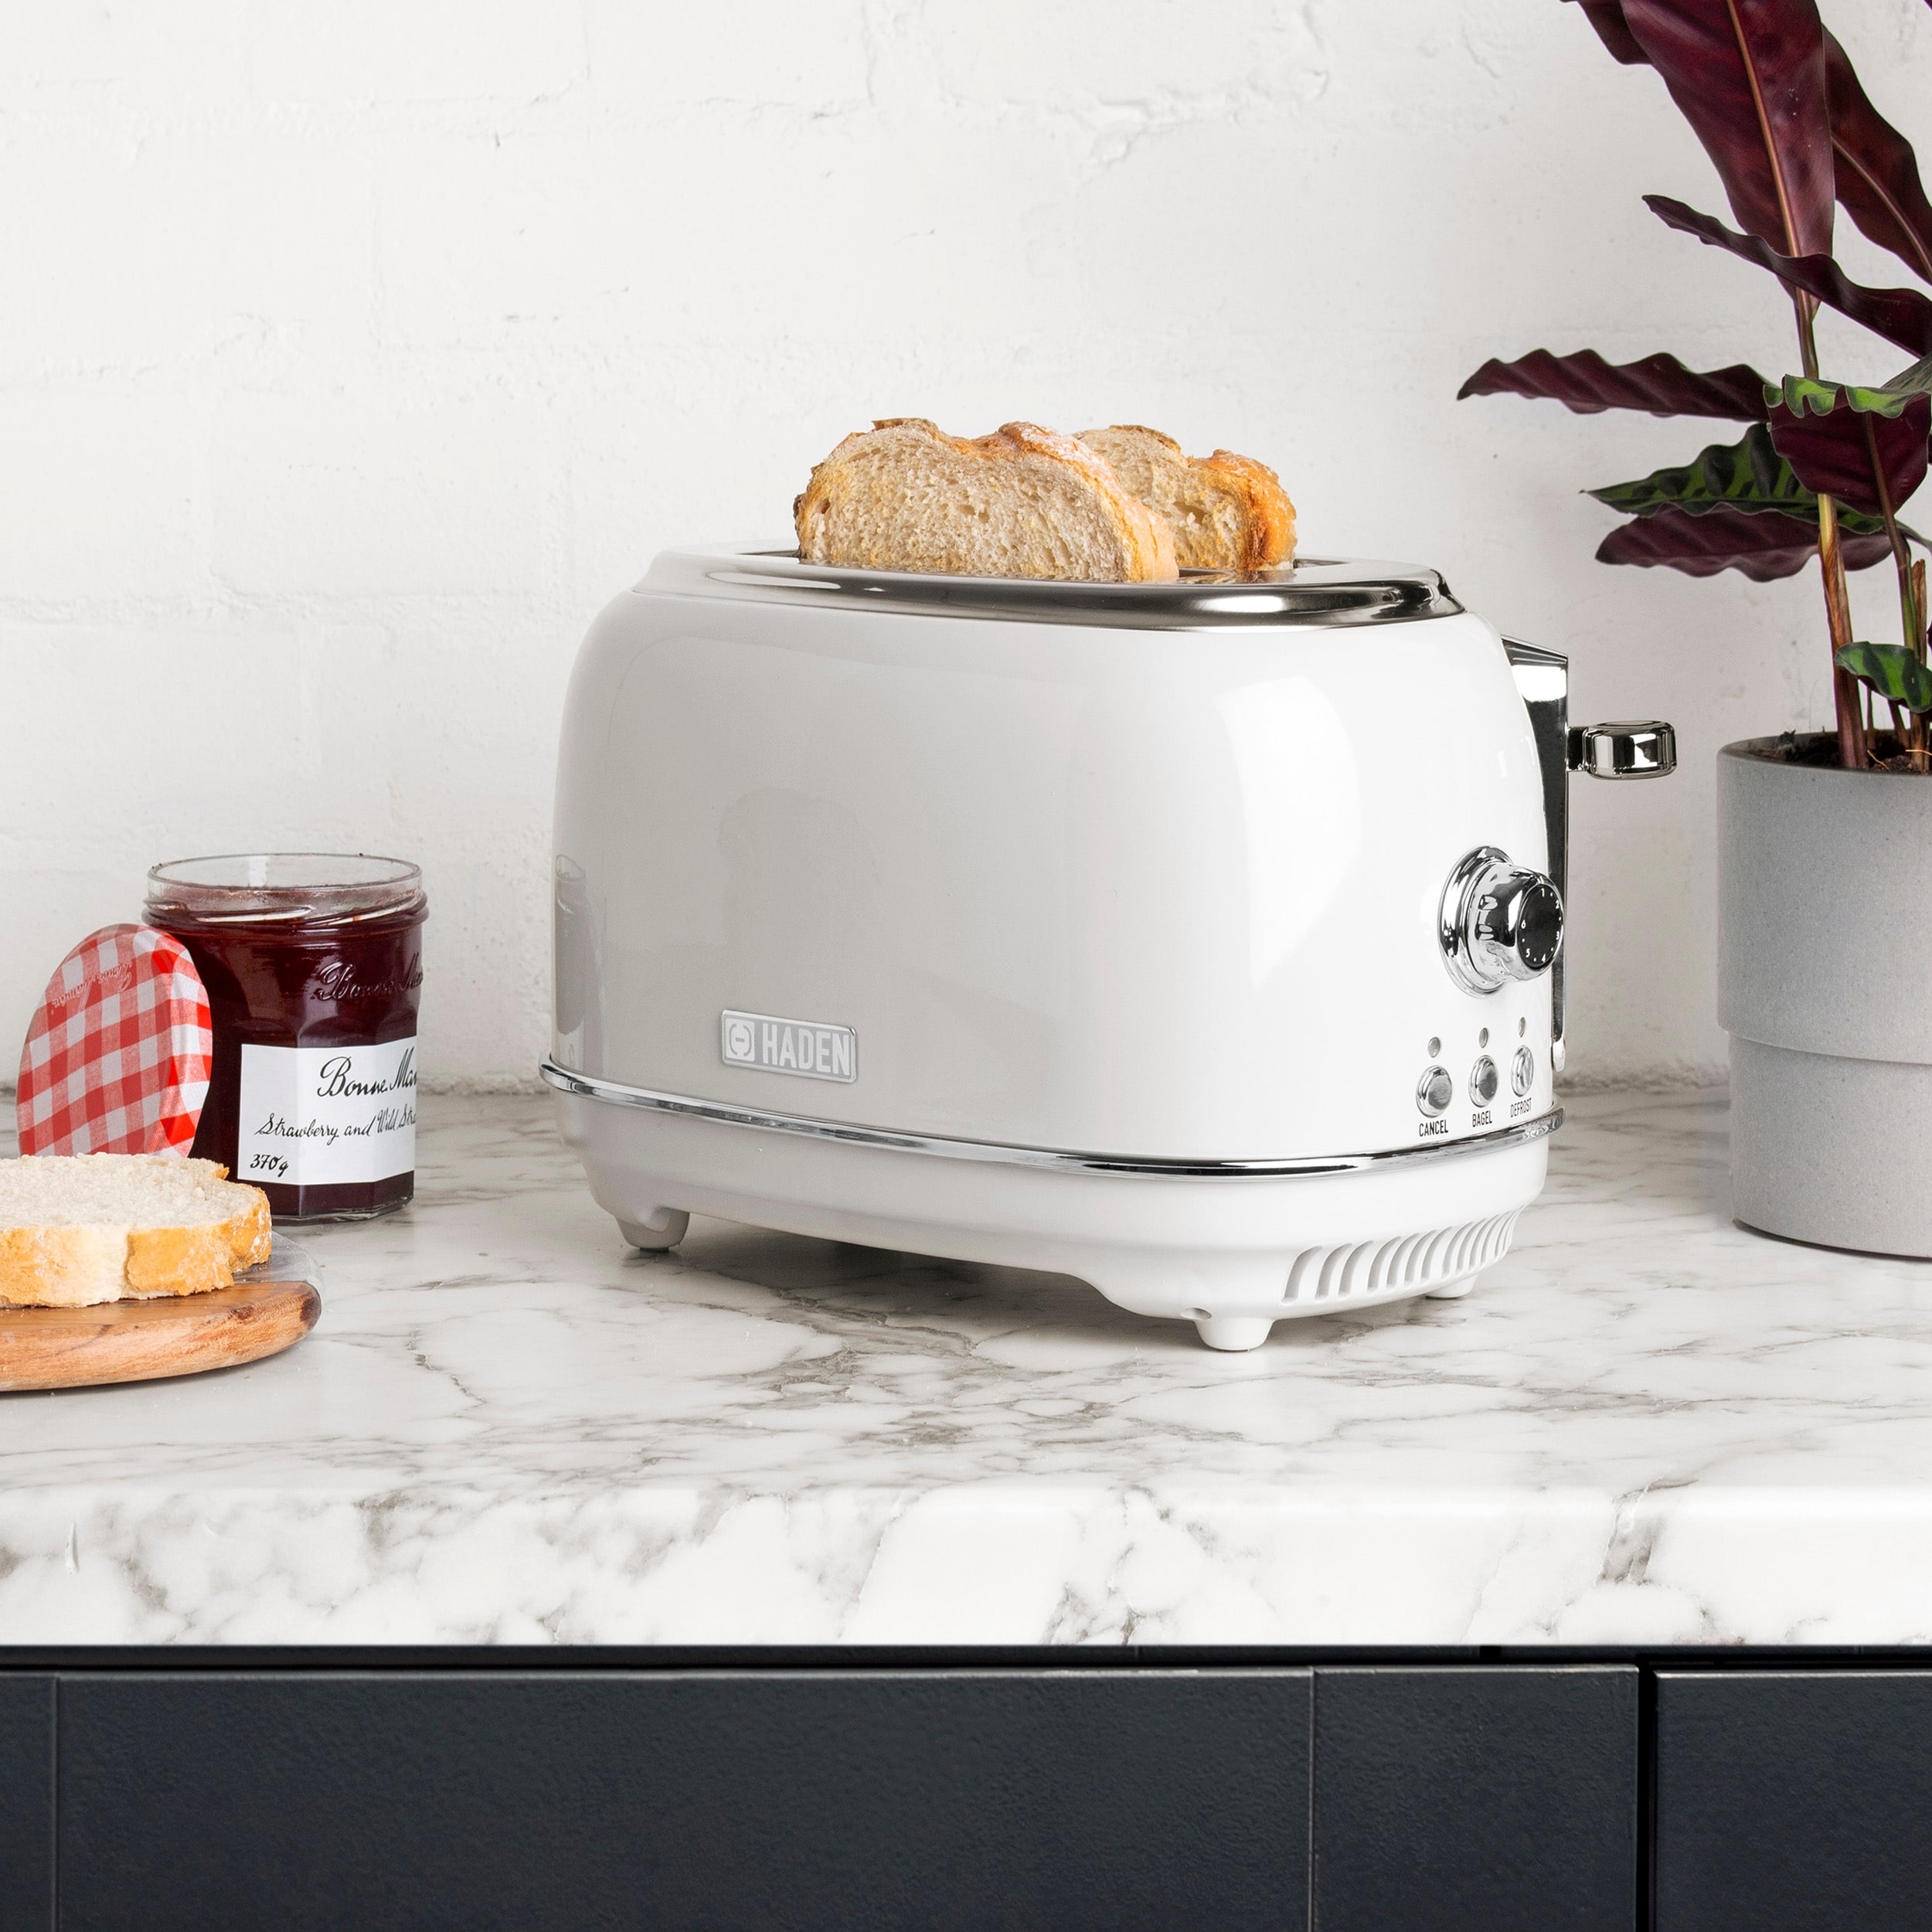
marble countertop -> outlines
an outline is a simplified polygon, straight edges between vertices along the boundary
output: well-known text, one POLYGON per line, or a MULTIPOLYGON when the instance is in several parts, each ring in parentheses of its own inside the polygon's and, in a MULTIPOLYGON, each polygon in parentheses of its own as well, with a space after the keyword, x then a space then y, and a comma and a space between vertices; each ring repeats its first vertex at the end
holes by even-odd
POLYGON ((1188 1326, 1130 1316, 1071 1279, 888 1253, 700 1220, 674 1256, 627 1254, 536 1098, 427 1099, 417 1202, 389 1219, 304 1233, 326 1271, 320 1326, 286 1355, 199 1379, 0 1399, 0 1645, 101 1644, 1906 1644, 1932 1641, 1932 1265, 1829 1253, 1752 1236, 1729 1220, 1722 1096, 1611 1094, 1573 1100, 1545 1198, 1520 1223, 1515 1250, 1462 1301, 1415 1301, 1283 1324, 1250 1355, 1210 1352, 1188 1326))

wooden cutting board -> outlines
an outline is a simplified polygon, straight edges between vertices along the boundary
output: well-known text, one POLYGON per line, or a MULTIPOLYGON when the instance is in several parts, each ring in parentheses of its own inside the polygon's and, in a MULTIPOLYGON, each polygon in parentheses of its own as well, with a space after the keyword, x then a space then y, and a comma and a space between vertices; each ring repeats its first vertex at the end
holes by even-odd
POLYGON ((253 1362, 291 1347, 315 1325, 320 1311, 319 1292, 306 1281, 253 1281, 208 1294, 63 1308, 0 1308, 0 1391, 48 1389, 178 1376, 253 1362))

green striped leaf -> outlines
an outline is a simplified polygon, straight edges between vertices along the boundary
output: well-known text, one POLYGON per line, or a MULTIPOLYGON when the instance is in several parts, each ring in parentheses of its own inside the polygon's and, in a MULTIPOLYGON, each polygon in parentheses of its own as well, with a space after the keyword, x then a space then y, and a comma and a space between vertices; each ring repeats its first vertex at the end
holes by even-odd
MULTIPOLYGON (((1779 386, 1766 385, 1765 395, 1767 407, 1781 406, 1794 415, 1828 414, 1842 405, 1858 413, 1874 413, 1891 420, 1898 417, 1915 396, 1932 386, 1922 381, 1908 383, 1902 377, 1898 385, 1871 387, 1834 383, 1787 374, 1779 386)), ((1905 373, 1906 377, 1916 377, 1932 362, 1931 357, 1905 373)))
POLYGON ((1917 714, 1932 711, 1932 671, 1913 652, 1901 645, 1860 641, 1835 653, 1834 662, 1890 701, 1917 714))
MULTIPOLYGON (((1816 528, 1818 498, 1777 450, 1764 424, 1753 424, 1740 443, 1707 447, 1688 465, 1659 470, 1646 478, 1590 489, 1585 493, 1619 512, 1642 518, 1668 509, 1696 515, 1720 509, 1749 513, 1773 512, 1797 518, 1816 528)), ((1851 509, 1840 507, 1839 526, 1849 534, 1883 536, 1883 522, 1851 509)))

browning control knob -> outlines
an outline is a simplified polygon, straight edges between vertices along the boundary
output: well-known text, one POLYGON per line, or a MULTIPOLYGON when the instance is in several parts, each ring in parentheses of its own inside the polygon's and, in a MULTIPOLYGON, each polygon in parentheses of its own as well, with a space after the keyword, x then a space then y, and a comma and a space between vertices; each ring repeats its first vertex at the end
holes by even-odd
POLYGON ((1541 872, 1513 864, 1500 849, 1485 846, 1468 854, 1451 874, 1442 897, 1440 934, 1446 966, 1458 984, 1471 994, 1492 994, 1510 979, 1531 980, 1549 969, 1561 949, 1564 919, 1561 897, 1553 881, 1541 872))

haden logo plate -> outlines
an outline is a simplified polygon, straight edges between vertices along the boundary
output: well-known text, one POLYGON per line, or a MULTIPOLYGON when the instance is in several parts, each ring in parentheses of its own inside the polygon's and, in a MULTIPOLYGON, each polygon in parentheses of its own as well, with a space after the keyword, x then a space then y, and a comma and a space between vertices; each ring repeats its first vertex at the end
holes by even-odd
POLYGON ((730 1065, 846 1083, 856 1080, 856 1036, 852 1029, 845 1026, 727 1009, 721 1012, 721 1057, 730 1065))

